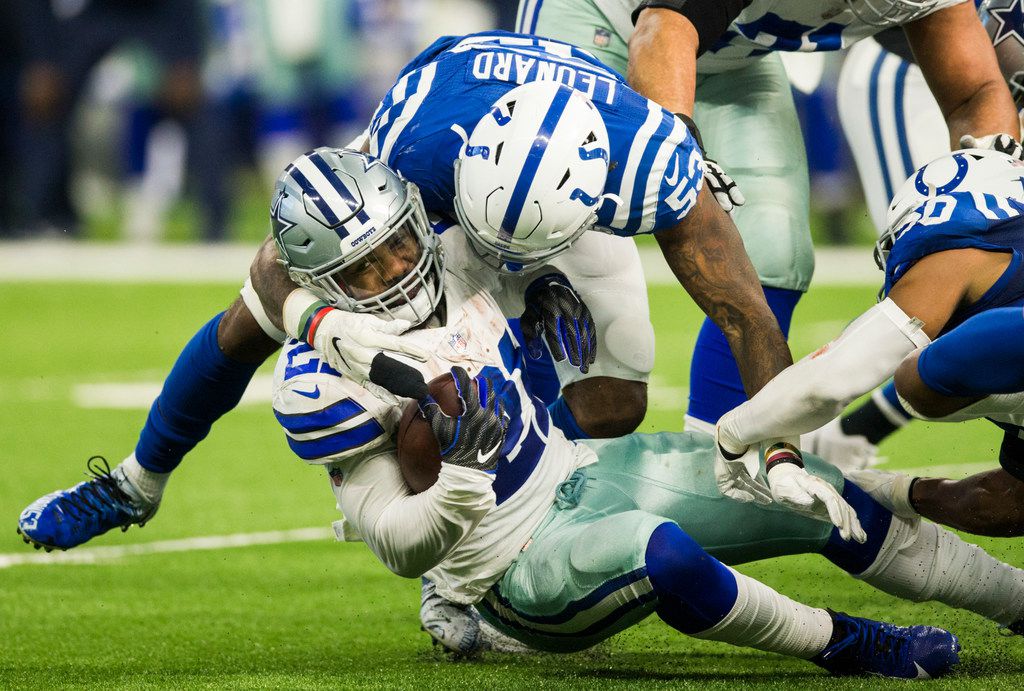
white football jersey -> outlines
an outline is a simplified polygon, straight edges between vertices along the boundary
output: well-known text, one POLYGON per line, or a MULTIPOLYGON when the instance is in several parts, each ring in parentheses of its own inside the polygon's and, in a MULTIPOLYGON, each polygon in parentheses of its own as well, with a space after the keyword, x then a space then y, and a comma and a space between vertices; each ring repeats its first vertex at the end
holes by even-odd
MULTIPOLYGON (((730 25, 726 32, 698 59, 698 73, 716 73, 738 68, 767 53, 779 51, 813 52, 845 48, 888 27, 869 24, 857 16, 846 0, 753 0, 730 25)), ((624 41, 628 42, 633 30, 631 15, 639 0, 594 0, 624 41)), ((939 0, 932 11, 957 4, 967 0, 939 0)))
POLYGON ((276 366, 273 406, 292 450, 305 461, 327 467, 339 509, 365 542, 391 570, 409 577, 427 573, 442 596, 457 602, 474 603, 508 568, 552 505, 556 487, 577 468, 597 460, 591 450, 568 441, 557 427, 551 425, 545 407, 530 397, 523 383, 522 349, 509 329, 501 306, 481 280, 476 280, 465 269, 479 267, 479 278, 503 287, 498 293, 509 297, 508 313, 515 313, 515 279, 504 282, 467 252, 462 232, 445 232, 442 238, 450 259, 445 278, 446 324, 420 328, 403 335, 433 355, 425 364, 395 356, 420 370, 428 381, 457 365, 482 378, 501 399, 511 419, 502 456, 495 474, 443 464, 438 483, 415 496, 402 480, 395 455, 395 438, 402 408, 388 405, 352 381, 333 371, 308 344, 292 340, 286 343, 276 366))

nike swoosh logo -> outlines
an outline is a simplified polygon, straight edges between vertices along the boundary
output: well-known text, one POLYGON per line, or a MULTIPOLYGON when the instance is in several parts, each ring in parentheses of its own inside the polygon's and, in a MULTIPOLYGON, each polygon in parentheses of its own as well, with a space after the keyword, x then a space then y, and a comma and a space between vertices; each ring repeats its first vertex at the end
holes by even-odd
POLYGON ((318 384, 312 391, 305 391, 293 389, 294 393, 312 399, 318 399, 321 394, 318 384))
POLYGON ((502 442, 498 442, 496 445, 489 450, 484 451, 478 450, 477 457, 477 461, 478 465, 483 466, 487 465, 489 457, 496 452, 502 442))
POLYGON ((678 181, 679 170, 680 166, 679 165, 678 156, 673 156, 672 159, 674 166, 671 174, 666 174, 665 179, 666 184, 670 186, 674 186, 678 181))
POLYGON ((922 668, 919 663, 915 662, 914 661, 914 665, 917 671, 917 677, 915 678, 922 679, 929 679, 931 678, 927 671, 922 668))

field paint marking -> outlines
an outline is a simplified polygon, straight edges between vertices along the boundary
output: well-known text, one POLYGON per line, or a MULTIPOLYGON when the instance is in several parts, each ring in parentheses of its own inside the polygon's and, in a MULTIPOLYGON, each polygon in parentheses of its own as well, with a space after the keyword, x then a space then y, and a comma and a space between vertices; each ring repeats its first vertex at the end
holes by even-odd
MULTIPOLYGON (((72 391, 72 401, 77 407, 89 409, 149 409, 155 398, 160 394, 162 382, 132 382, 130 383, 96 383, 75 385, 72 391)), ((272 401, 273 375, 260 375, 253 378, 242 397, 239 405, 266 405, 272 401)))
MULTIPOLYGON (((46 281, 90 281, 108 283, 140 283, 169 282, 173 283, 232 282, 241 287, 257 249, 256 244, 240 243, 224 245, 192 244, 163 244, 147 245, 58 240, 0 241, 0 282, 20 283, 46 281)), ((873 263, 871 248, 865 247, 830 247, 815 249, 816 270, 812 286, 830 285, 879 286, 883 277, 873 263)), ((672 273, 658 248, 644 245, 639 250, 648 285, 677 285, 678 281, 672 273)))
POLYGON ((0 554, 0 569, 24 565, 92 564, 120 559, 124 557, 153 554, 213 550, 275 544, 329 540, 335 539, 332 528, 311 527, 291 530, 231 534, 216 536, 207 536, 116 546, 76 548, 68 552, 35 553, 25 544, 28 553, 0 554))

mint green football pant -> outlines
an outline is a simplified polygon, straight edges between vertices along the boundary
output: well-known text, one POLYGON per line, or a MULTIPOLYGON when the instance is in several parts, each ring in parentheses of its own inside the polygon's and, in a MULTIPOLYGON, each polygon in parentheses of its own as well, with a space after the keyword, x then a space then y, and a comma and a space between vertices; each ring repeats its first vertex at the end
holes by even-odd
MULTIPOLYGON (((580 469, 558 488, 554 505, 514 563, 476 606, 484 618, 502 631, 540 650, 568 652, 587 648, 635 624, 653 612, 657 603, 646 569, 646 551, 653 531, 665 522, 675 522, 707 552, 728 565, 772 557, 821 551, 832 533, 832 524, 807 518, 779 506, 737 502, 723 496, 715 486, 713 438, 699 433, 631 434, 620 439, 587 441, 598 452, 599 462, 580 469)), ((842 491, 844 479, 836 468, 812 456, 805 456, 806 468, 842 491)))
MULTIPOLYGON (((779 56, 773 53, 741 68, 720 74, 698 74, 694 117, 709 157, 719 162, 746 197, 746 204, 735 211, 733 216, 763 286, 806 292, 815 266, 809 226, 809 186, 805 148, 789 82, 779 56)), ((564 41, 594 53, 605 64, 625 76, 627 63, 627 44, 592 0, 520 0, 520 26, 522 31, 564 41)))

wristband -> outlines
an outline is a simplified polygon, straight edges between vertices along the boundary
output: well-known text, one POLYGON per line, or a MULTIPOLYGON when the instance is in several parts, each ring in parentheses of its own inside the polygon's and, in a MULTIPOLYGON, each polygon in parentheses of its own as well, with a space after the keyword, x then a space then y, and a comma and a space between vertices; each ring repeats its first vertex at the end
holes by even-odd
POLYGON ((674 113, 675 116, 683 122, 687 129, 696 141, 702 155, 706 158, 706 151, 702 142, 702 138, 699 130, 692 118, 682 113, 674 113))
POLYGON ((329 309, 333 309, 330 305, 306 289, 299 288, 291 292, 284 302, 283 319, 285 328, 289 335, 298 340, 311 344, 317 327, 329 309))
POLYGON ((779 442, 770 446, 765 453, 765 463, 766 473, 776 466, 782 464, 793 464, 800 468, 804 467, 800 451, 794 446, 786 442, 779 442))

